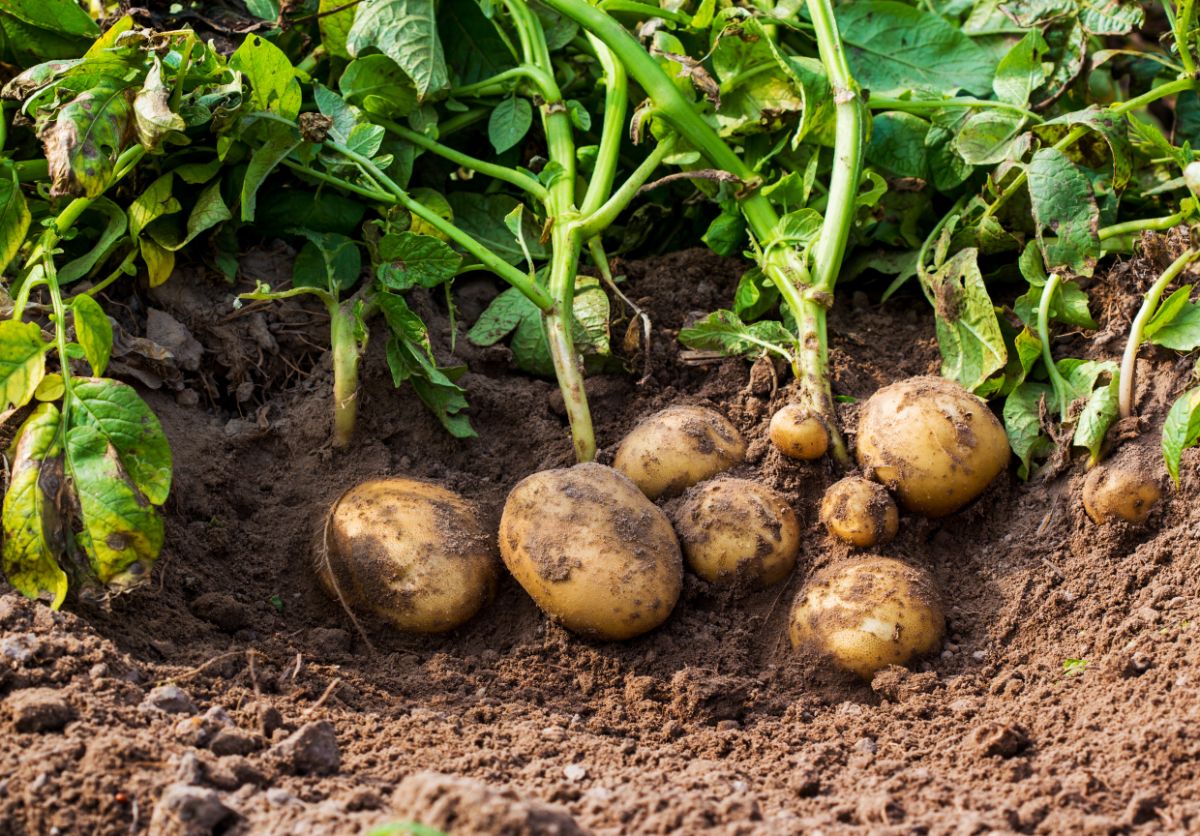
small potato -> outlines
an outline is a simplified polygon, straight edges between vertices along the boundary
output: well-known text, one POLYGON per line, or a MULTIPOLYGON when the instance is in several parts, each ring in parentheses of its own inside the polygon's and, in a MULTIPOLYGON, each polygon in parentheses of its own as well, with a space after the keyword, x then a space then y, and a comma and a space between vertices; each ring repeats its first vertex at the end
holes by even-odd
POLYGON ((474 507, 458 495, 433 484, 401 478, 367 481, 347 491, 334 503, 327 517, 317 563, 317 575, 324 588, 347 608, 371 611, 404 631, 426 633, 448 631, 466 622, 491 598, 499 572, 490 538, 479 523, 474 507))
POLYGON ((613 467, 629 478, 651 499, 679 494, 688 488, 744 461, 747 445, 736 428, 724 417, 713 410, 694 406, 676 406, 667 408, 644 419, 622 441, 615 455, 613 467))
POLYGON ((905 665, 917 657, 934 651, 941 643, 945 627, 945 619, 932 579, 924 572, 899 561, 875 556, 868 556, 832 566, 816 574, 799 593, 793 605, 790 622, 790 637, 793 647, 810 646, 829 658, 839 667, 869 680, 875 672, 889 665, 905 665))
POLYGON ((740 578, 748 578, 757 586, 765 587, 784 579, 795 567, 800 545, 800 526, 796 513, 777 492, 757 482, 730 478, 719 478, 701 484, 689 490, 674 516, 675 527, 687 562, 694 572, 709 583, 727 585, 740 578))
POLYGON ((980 495, 1009 462, 1010 450, 1004 427, 983 401, 953 381, 929 375, 900 381, 877 391, 866 403, 860 415, 856 455, 865 472, 896 492, 903 507, 929 517, 941 517, 956 511, 980 495))
POLYGON ((768 432, 770 440, 783 455, 800 460, 816 460, 825 455, 828 450, 830 440, 828 430, 820 418, 812 415, 798 404, 789 404, 777 411, 771 419, 768 432))
POLYGON ((820 520, 831 534, 852 545, 862 548, 869 548, 889 541, 898 533, 899 519, 897 507, 889 492, 883 486, 861 477, 851 476, 834 483, 826 492, 820 508, 820 520))
POLYGON ((502 514, 499 536, 501 555, 511 573, 542 610, 571 631, 593 638, 620 640, 640 635, 660 625, 671 613, 682 587, 682 561, 679 545, 666 514, 646 498, 631 481, 612 468, 588 462, 570 468, 542 471, 525 478, 510 491, 502 514))
POLYGON ((1119 519, 1132 524, 1143 524, 1161 497, 1161 484, 1141 467, 1128 467, 1115 462, 1093 468, 1085 480, 1083 490, 1083 504, 1088 516, 1097 524, 1103 524, 1113 519, 1119 519))

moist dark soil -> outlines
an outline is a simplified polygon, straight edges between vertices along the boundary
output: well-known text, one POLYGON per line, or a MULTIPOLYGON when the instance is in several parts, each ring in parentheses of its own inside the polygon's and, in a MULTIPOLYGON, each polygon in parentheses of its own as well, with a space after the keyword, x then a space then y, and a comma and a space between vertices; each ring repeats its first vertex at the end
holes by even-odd
MULTIPOLYGON (((514 373, 505 348, 474 349, 464 331, 496 288, 478 279, 464 286, 453 355, 449 320, 439 301, 417 298, 442 361, 462 360, 478 439, 452 440, 409 391, 392 389, 378 338, 367 353, 357 442, 345 452, 329 450, 330 381, 321 313, 300 303, 234 306, 236 291, 191 268, 154 293, 137 292, 118 305, 126 353, 118 359, 162 420, 175 452, 175 487, 166 507, 167 545, 149 583, 101 604, 75 604, 60 614, 7 590, 0 602, 0 832, 16 834, 221 833, 344 834, 411 820, 455 833, 693 832, 1200 832, 1200 641, 1200 456, 1185 454, 1181 489, 1167 491, 1145 526, 1094 525, 1081 509, 1083 462, 1065 458, 1044 477, 1021 483, 1011 467, 976 503, 940 521, 902 515, 899 537, 877 551, 932 572, 949 618, 941 655, 860 683, 789 647, 787 611, 806 577, 854 553, 829 539, 816 518, 822 490, 838 476, 828 466, 782 459, 766 440, 767 418, 790 394, 780 370, 736 360, 685 364, 673 335, 691 318, 727 304, 743 265, 694 251, 621 266, 630 296, 648 306, 654 325, 648 374, 594 376, 587 382, 604 461, 637 420, 671 404, 701 404, 727 415, 750 440, 748 461, 731 475, 763 481, 787 497, 803 526, 801 559, 789 579, 763 591, 721 591, 689 575, 675 612, 659 630, 622 644, 576 638, 547 620, 506 574, 493 601, 465 627, 441 636, 413 637, 361 616, 362 631, 323 593, 311 569, 315 534, 332 499, 364 479, 398 474, 437 482, 477 503, 494 532, 507 491, 525 475, 573 460, 564 411, 553 383, 514 373)), ((891 381, 939 370, 931 311, 916 294, 879 306, 848 290, 830 320, 835 394, 861 400, 891 381)), ((1054 346, 1063 354, 1117 359, 1139 294, 1173 246, 1168 240, 1092 283, 1097 334, 1066 334, 1054 346)), ((1147 347, 1139 364, 1140 427, 1122 426, 1117 451, 1165 476, 1156 442, 1167 407, 1188 382, 1193 360, 1147 347)), ((244 285, 286 274, 288 252, 257 253, 243 262, 244 285)), ((846 401, 842 421, 852 429, 857 405, 846 401)))

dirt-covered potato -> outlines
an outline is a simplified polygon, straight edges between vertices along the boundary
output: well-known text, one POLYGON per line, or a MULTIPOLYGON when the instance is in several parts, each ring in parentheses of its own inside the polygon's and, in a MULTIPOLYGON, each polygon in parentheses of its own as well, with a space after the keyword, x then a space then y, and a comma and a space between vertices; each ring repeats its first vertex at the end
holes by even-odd
POLYGON ((783 455, 800 460, 815 460, 825 455, 828 449, 830 440, 828 431, 821 419, 815 416, 798 404, 790 404, 783 407, 775 413, 770 422, 768 432, 770 440, 783 455))
POLYGON ((768 586, 785 578, 794 568, 800 547, 800 525, 796 514, 783 497, 769 487, 753 481, 729 478, 717 478, 691 488, 674 512, 674 523, 687 563, 696 574, 712 584, 729 584, 740 578, 747 579, 757 586, 768 586))
POLYGON ((1119 519, 1132 524, 1143 524, 1161 496, 1161 484, 1142 467, 1129 466, 1125 463, 1114 462, 1093 468, 1085 480, 1083 490, 1083 504, 1088 515, 1096 524, 1103 524, 1113 519, 1119 519))
POLYGON ((932 579, 924 572, 897 560, 868 556, 828 567, 811 578, 795 599, 791 613, 790 636, 793 647, 810 646, 833 661, 838 666, 868 680, 877 671, 889 665, 905 665, 917 657, 934 651, 941 643, 945 627, 945 619, 932 579))
POLYGON ((661 624, 673 609, 682 588, 682 561, 679 545, 666 514, 646 498, 630 480, 613 469, 592 462, 568 468, 543 471, 525 478, 510 491, 502 514, 499 537, 502 558, 511 573, 542 610, 570 630, 589 637, 616 640, 638 636, 661 624))
POLYGON ((893 490, 907 509, 932 517, 940 517, 956 511, 980 495, 1009 462, 1010 449, 1004 428, 984 402, 955 382, 938 377, 922 376, 900 381, 877 391, 865 404, 860 415, 857 443, 857 460, 867 473, 893 490))
POLYGON ((401 478, 366 481, 343 494, 333 505, 327 517, 316 560, 317 577, 328 592, 350 610, 370 611, 405 631, 427 633, 451 630, 470 619, 492 597, 499 569, 491 541, 480 524, 474 507, 455 493, 429 483, 401 478))
POLYGON ((820 519, 830 533, 841 540, 861 548, 868 548, 890 541, 898 533, 899 519, 897 507, 889 492, 881 485, 859 476, 849 476, 835 483, 826 490, 820 509, 820 519))
POLYGON ((636 426, 622 441, 615 455, 613 467, 629 478, 651 499, 679 494, 688 488, 744 461, 747 445, 736 427, 719 413, 706 408, 694 406, 673 406, 649 416, 636 426))

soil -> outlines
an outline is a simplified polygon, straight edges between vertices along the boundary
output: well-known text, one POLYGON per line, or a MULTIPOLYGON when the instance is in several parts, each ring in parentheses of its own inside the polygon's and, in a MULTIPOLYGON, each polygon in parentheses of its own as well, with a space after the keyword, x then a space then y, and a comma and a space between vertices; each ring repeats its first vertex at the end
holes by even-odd
MULTIPOLYGON (((903 514, 898 538, 877 551, 931 571, 949 613, 945 650, 908 670, 890 668, 863 684, 791 649, 785 637, 789 605, 807 577, 853 553, 828 539, 816 516, 823 488, 837 477, 828 466, 782 459, 766 440, 767 418, 789 395, 769 366, 734 360, 684 364, 673 334, 692 317, 727 304, 742 266, 695 251, 620 265, 631 296, 647 305, 655 326, 648 375, 594 375, 588 384, 604 461, 637 420, 670 404, 701 404, 727 415, 750 440, 748 462, 731 475, 760 480, 781 492, 797 511, 804 532, 800 563, 787 581, 762 591, 718 591, 689 574, 676 612, 654 633, 621 644, 584 641, 549 622, 507 575, 480 616, 446 636, 414 637, 361 617, 363 632, 321 590, 310 567, 315 533, 331 500, 361 480, 395 473, 434 481, 477 502, 494 532, 506 493, 523 476, 573 459, 561 401, 552 383, 511 372, 505 348, 472 348, 462 333, 496 288, 479 280, 465 286, 456 344, 478 439, 453 441, 408 391, 393 391, 378 338, 366 358, 357 442, 345 453, 328 449, 330 384, 319 312, 300 303, 233 306, 234 291, 192 268, 156 292, 123 300, 127 379, 140 380, 175 449, 175 487, 166 507, 167 545, 150 583, 116 598, 58 613, 6 591, 0 602, 0 833, 353 833, 391 822, 414 821, 455 833, 692 832, 1197 832, 1200 828, 1200 675, 1192 666, 1200 656, 1200 456, 1185 454, 1182 489, 1167 492, 1145 526, 1093 525, 1080 507, 1083 462, 1064 459, 1047 477, 1022 484, 1010 468, 979 501, 936 522, 903 514), (147 307, 170 315, 157 326, 180 350, 165 357, 143 342, 147 307)), ((939 368, 931 312, 914 295, 880 306, 848 291, 830 319, 835 394, 861 399, 889 382, 939 368)), ((1166 241, 1144 258, 1118 265, 1093 287, 1099 335, 1064 335, 1054 350, 1115 359, 1139 293, 1173 244, 1166 241)), ((1187 383, 1192 359, 1146 348, 1139 366, 1142 431, 1119 450, 1165 479, 1156 440, 1167 407, 1187 383)), ((450 360, 450 321, 436 301, 417 299, 443 360, 450 360)), ((267 251, 243 262, 246 287, 286 265, 286 253, 267 251)), ((857 404, 846 402, 842 418, 852 428, 857 404)))

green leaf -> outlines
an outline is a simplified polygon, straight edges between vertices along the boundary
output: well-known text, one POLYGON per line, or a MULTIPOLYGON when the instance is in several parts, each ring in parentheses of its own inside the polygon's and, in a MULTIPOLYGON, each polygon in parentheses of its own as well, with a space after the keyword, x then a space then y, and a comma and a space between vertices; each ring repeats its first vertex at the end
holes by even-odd
POLYGON ((92 428, 105 444, 112 448, 121 468, 136 489, 153 505, 163 505, 169 493, 172 479, 172 454, 158 419, 132 387, 114 380, 103 378, 74 378, 70 417, 71 433, 84 427, 92 428))
POLYGON ((1053 448, 1052 442, 1042 430, 1041 414, 1044 402, 1047 408, 1052 408, 1053 392, 1047 384, 1027 382, 1016 387, 1006 398, 1003 410, 1004 424, 1011 448, 1021 463, 1017 474, 1023 479, 1028 479, 1033 460, 1047 455, 1053 448))
POLYGON ((438 28, 445 46, 445 59, 455 76, 457 85, 469 85, 494 76, 515 66, 515 61, 507 45, 497 32, 497 26, 484 15, 477 2, 453 2, 440 4, 438 12, 438 28))
POLYGON ((1029 102, 1030 94, 1044 83, 1046 75, 1042 60, 1049 48, 1039 29, 1030 29, 1006 54, 997 65, 992 87, 998 99, 1018 105, 1024 106, 1029 102))
POLYGON ((1050 270, 1066 269, 1079 275, 1090 275, 1100 253, 1098 233, 1099 213, 1090 182, 1086 175, 1060 151, 1053 148, 1043 148, 1035 152, 1027 170, 1033 216, 1046 266, 1050 270), (1045 235, 1047 229, 1057 235, 1052 238, 1045 235))
POLYGON ((1119 379, 1117 375, 1113 375, 1109 383, 1093 390, 1078 418, 1073 439, 1074 446, 1088 448, 1090 455, 1090 464, 1094 466, 1100 459, 1101 446, 1108 431, 1117 419, 1119 411, 1119 379))
POLYGON ((268 123, 266 130, 267 141, 254 149, 247 166, 241 189, 241 220, 246 221, 254 221, 257 209, 257 194, 263 183, 281 162, 299 146, 301 139, 299 131, 290 126, 276 123, 268 123))
POLYGON ((93 572, 102 583, 108 584, 137 571, 134 566, 140 566, 143 576, 158 555, 164 540, 163 522, 155 509, 130 481, 131 474, 123 467, 124 461, 114 446, 96 426, 84 423, 70 427, 66 441, 66 468, 79 502, 80 516, 77 541, 87 554, 93 572))
POLYGON ((746 271, 739 280, 734 299, 734 311, 742 320, 749 321, 758 319, 778 303, 780 296, 779 290, 775 286, 758 268, 754 267, 746 271))
POLYGON ((202 233, 233 218, 221 195, 220 181, 214 181, 201 192, 188 217, 186 232, 182 237, 178 228, 172 225, 165 225, 164 221, 169 223, 170 218, 161 218, 149 227, 149 234, 162 248, 174 252, 180 250, 202 233))
POLYGON ((716 254, 727 257, 739 254, 747 241, 747 237, 745 220, 737 209, 723 207, 722 211, 710 224, 702 239, 707 246, 716 254))
POLYGON ((274 21, 279 18, 280 8, 278 0, 245 0, 246 9, 252 15, 264 21, 274 21))
POLYGON ((40 326, 10 319, 0 321, 0 409, 23 406, 28 403, 45 374, 45 355, 54 344, 42 341, 40 326))
POLYGON ((872 120, 872 137, 866 148, 866 159, 868 163, 898 176, 924 179, 928 178, 928 166, 925 142, 930 126, 929 122, 911 114, 896 111, 877 113, 872 120))
POLYGON ((1179 469, 1182 453, 1185 449, 1196 446, 1200 439, 1200 386, 1185 392, 1172 406, 1165 421, 1162 436, 1162 448, 1166 467, 1176 485, 1180 483, 1179 469))
POLYGON ((112 325, 100 304, 88 294, 77 295, 71 305, 76 336, 95 375, 99 376, 104 373, 111 355, 113 344, 113 330, 112 325))
POLYGON ((707 317, 680 331, 678 337, 685 346, 695 349, 715 351, 727 356, 744 356, 755 357, 767 352, 773 352, 791 361, 796 338, 778 321, 766 320, 750 324, 745 323, 731 310, 718 310, 707 317))
POLYGON ((347 37, 355 19, 356 7, 347 5, 346 0, 320 0, 318 6, 320 35, 322 44, 330 55, 348 60, 351 56, 347 48, 347 37))
POLYGON ((1007 351, 996 314, 978 266, 976 249, 962 250, 929 277, 929 289, 935 301, 936 331, 942 358, 941 375, 957 381, 972 392, 1007 364, 1007 351))
POLYGON ((307 238, 307 242, 297 255, 293 267, 292 284, 298 288, 314 288, 327 291, 335 297, 353 287, 359 279, 362 269, 361 253, 353 240, 346 236, 334 233, 319 233, 308 230, 296 231, 307 238))
POLYGON ((229 66, 245 75, 251 86, 248 102, 252 108, 276 113, 287 119, 294 119, 299 114, 302 98, 302 91, 293 66, 285 53, 278 47, 255 34, 249 34, 229 60, 229 66))
POLYGON ((324 190, 319 193, 297 188, 269 189, 259 204, 257 200, 255 230, 266 236, 281 236, 292 229, 299 228, 322 232, 333 232, 349 235, 356 232, 366 211, 364 202, 347 197, 331 190, 324 190))
POLYGON ((1034 127, 1033 132, 1048 144, 1056 143, 1075 127, 1083 127, 1087 129, 1085 136, 1074 143, 1072 153, 1087 166, 1097 169, 1112 167, 1112 184, 1114 188, 1121 189, 1129 182, 1132 172, 1133 152, 1128 133, 1128 120, 1122 116, 1114 115, 1109 109, 1092 105, 1085 109, 1063 115, 1034 127))
POLYGON ((169 172, 159 177, 136 198, 130 206, 128 215, 130 235, 136 238, 151 222, 162 216, 179 212, 182 207, 173 194, 174 173, 169 172))
POLYGON ((1021 135, 1025 117, 1006 111, 983 109, 968 114, 950 145, 966 163, 973 165, 993 165, 1006 159, 1016 139, 1021 135))
POLYGON ((854 78, 863 87, 884 96, 920 88, 951 96, 960 90, 981 96, 991 90, 994 62, 990 55, 956 27, 937 15, 891 0, 861 0, 836 6, 835 13, 838 28, 847 46, 847 56, 854 78))
POLYGON ((97 197, 109 186, 116 160, 128 141, 132 118, 128 85, 120 79, 101 78, 97 83, 80 93, 61 109, 53 122, 40 133, 49 167, 52 197, 72 196, 97 197))
POLYGON ((377 276, 381 283, 392 290, 404 291, 416 286, 432 288, 454 278, 462 261, 462 257, 443 241, 431 236, 407 232, 385 235, 379 245, 380 263, 377 270, 377 276))
POLYGON ((497 296, 470 329, 467 336, 470 342, 481 347, 494 345, 510 333, 529 317, 531 310, 534 317, 539 315, 538 309, 522 294, 514 288, 510 288, 497 296))
POLYGON ((75 0, 6 0, 0 7, 0 60, 26 67, 51 59, 77 57, 100 33, 100 29, 75 0))
POLYGON ((0 274, 17 254, 23 244, 31 223, 31 216, 24 195, 21 190, 15 170, 7 160, 0 160, 0 274))
POLYGON ((1143 336, 1147 339, 1151 338, 1166 325, 1169 324, 1187 308, 1193 286, 1189 284, 1179 287, 1165 300, 1161 302, 1151 318, 1143 328, 1143 336))
MULTIPOLYGON (((49 594, 52 609, 58 609, 66 598, 68 579, 58 564, 57 555, 61 549, 58 516, 53 497, 47 496, 42 479, 45 468, 47 478, 54 474, 54 461, 61 453, 58 444, 61 416, 54 404, 40 404, 20 428, 12 450, 8 486, 0 516, 4 535, 2 557, 3 569, 8 582, 21 593, 34 599, 49 594)), ((44 484, 52 490, 63 483, 60 471, 57 480, 46 478, 44 484)))
POLYGON ((171 89, 163 83, 161 63, 156 56, 140 91, 136 94, 133 105, 135 124, 140 142, 150 150, 155 150, 170 133, 186 131, 187 125, 183 117, 173 111, 170 106, 171 89))
POLYGON ((347 50, 353 56, 358 57, 368 48, 375 48, 395 62, 414 83, 420 102, 450 86, 442 47, 435 21, 435 5, 433 0, 365 0, 357 8, 354 22, 347 36, 347 50))
POLYGON ((338 81, 338 87, 345 99, 373 114, 393 119, 408 116, 418 105, 417 91, 411 80, 397 64, 385 55, 373 54, 357 58, 349 64, 338 81))
POLYGON ((117 204, 105 197, 101 197, 92 201, 88 210, 105 216, 106 222, 96 242, 88 252, 61 267, 58 272, 59 285, 66 285, 84 277, 111 252, 114 245, 123 238, 128 227, 128 221, 125 213, 117 204))
POLYGON ((1200 304, 1188 302, 1186 306, 1168 322, 1160 326, 1148 341, 1169 349, 1186 352, 1200 348, 1200 304))
MULTIPOLYGON (((515 198, 501 193, 487 195, 470 192, 455 192, 448 196, 456 226, 477 240, 495 254, 510 264, 522 264, 525 259, 523 252, 503 220, 522 204, 515 198)), ((522 235, 535 262, 544 260, 549 256, 545 246, 540 240, 541 230, 535 223, 531 212, 525 210, 522 214, 523 221, 522 235)))
POLYGON ((497 155, 517 145, 527 134, 532 124, 532 108, 528 100, 514 96, 503 100, 493 109, 488 122, 488 137, 497 155))

